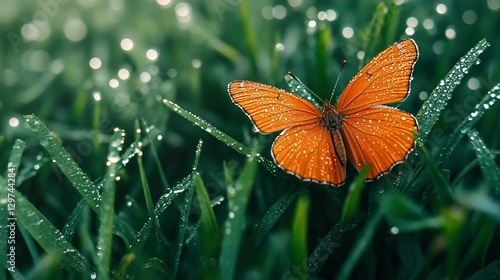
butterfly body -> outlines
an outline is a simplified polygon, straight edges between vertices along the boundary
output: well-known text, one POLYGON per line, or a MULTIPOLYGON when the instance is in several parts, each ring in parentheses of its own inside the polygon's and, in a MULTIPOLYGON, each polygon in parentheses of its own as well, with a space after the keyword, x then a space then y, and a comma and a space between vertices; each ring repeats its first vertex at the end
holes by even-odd
POLYGON ((328 100, 327 100, 323 106, 322 109, 322 115, 321 120, 319 124, 324 127, 331 132, 338 131, 340 128, 342 124, 342 116, 338 113, 333 105, 332 106, 328 100))
POLYGON ((402 101, 407 97, 414 63, 418 56, 418 49, 413 40, 407 39, 395 43, 383 51, 366 64, 349 83, 340 96, 336 107, 331 104, 329 100, 325 100, 321 110, 308 101, 291 93, 264 84, 248 81, 234 81, 227 86, 232 101, 248 115, 257 131, 264 133, 282 131, 273 144, 271 153, 278 166, 303 180, 338 186, 345 182, 347 158, 359 172, 366 164, 371 167, 366 179, 373 180, 390 171, 392 167, 403 161, 416 145, 412 134, 418 130, 417 121, 411 114, 383 105, 402 101))
POLYGON ((330 104, 329 100, 326 100, 322 108, 322 116, 319 125, 322 126, 330 132, 331 141, 333 142, 335 152, 341 163, 343 165, 347 164, 347 160, 345 148, 340 130, 343 122, 342 117, 336 110, 334 106, 330 104))

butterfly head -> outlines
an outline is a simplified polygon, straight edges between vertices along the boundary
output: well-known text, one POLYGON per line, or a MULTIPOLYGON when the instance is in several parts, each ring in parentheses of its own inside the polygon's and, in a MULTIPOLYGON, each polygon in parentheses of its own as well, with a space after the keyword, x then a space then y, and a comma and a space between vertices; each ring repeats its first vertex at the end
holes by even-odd
POLYGON ((326 100, 322 108, 322 116, 320 120, 320 125, 324 127, 333 133, 334 132, 339 130, 342 124, 342 118, 341 114, 339 114, 335 108, 330 102, 329 100, 326 100))

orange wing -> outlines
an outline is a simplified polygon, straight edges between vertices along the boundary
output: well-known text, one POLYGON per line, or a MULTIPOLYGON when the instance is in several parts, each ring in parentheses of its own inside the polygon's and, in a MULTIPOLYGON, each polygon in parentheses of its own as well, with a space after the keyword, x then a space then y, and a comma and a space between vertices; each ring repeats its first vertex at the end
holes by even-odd
POLYGON ((340 114, 349 115, 377 105, 387 104, 401 101, 405 99, 409 92, 409 87, 412 76, 413 67, 418 57, 418 50, 415 42, 411 39, 406 39, 395 43, 390 46, 376 56, 362 68, 346 87, 338 100, 337 109, 340 114))
POLYGON ((384 106, 375 106, 345 117, 341 127, 341 132, 344 139, 347 154, 351 162, 358 171, 366 164, 372 165, 366 179, 370 180, 375 179, 387 172, 396 164, 402 162, 413 149, 415 144, 414 137, 411 131, 418 131, 418 125, 416 119, 410 114, 397 109, 384 106))
POLYGON ((336 155, 329 131, 317 123, 312 124, 295 126, 285 130, 278 136, 273 144, 272 153, 274 159, 278 165, 286 171, 306 181, 312 181, 324 184, 339 186, 343 184, 346 176, 345 171, 346 166, 342 164, 336 155))
POLYGON ((280 89, 271 86, 249 81, 233 81, 228 86, 228 90, 232 101, 246 113, 252 121, 256 129, 263 133, 269 133, 279 131, 294 126, 307 124, 318 123, 321 116, 321 111, 309 102, 297 96, 280 89))

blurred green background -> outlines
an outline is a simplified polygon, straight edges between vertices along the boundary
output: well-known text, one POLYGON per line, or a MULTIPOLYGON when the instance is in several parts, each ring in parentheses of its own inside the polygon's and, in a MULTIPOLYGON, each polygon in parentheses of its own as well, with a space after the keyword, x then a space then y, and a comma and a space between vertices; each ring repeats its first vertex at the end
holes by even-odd
MULTIPOLYGON (((336 96, 361 66, 382 49, 402 38, 414 38, 421 53, 415 67, 410 96, 400 107, 415 114, 432 91, 456 62, 481 39, 486 38, 491 45, 454 91, 453 97, 425 145, 431 152, 445 144, 449 135, 483 97, 500 79, 500 0, 460 1, 373 1, 320 1, 304 0, 270 1, 222 0, 204 1, 46 0, 34 1, 0 0, 0 166, 6 166, 12 145, 18 137, 28 144, 24 159, 31 162, 44 153, 37 138, 25 123, 23 115, 36 114, 58 138, 82 169, 94 181, 104 175, 108 140, 116 126, 126 131, 126 144, 133 141, 134 121, 138 119, 158 128, 161 136, 156 144, 163 170, 171 186, 191 172, 197 141, 203 138, 204 146, 198 167, 211 199, 226 197, 223 163, 238 174, 246 158, 163 106, 161 99, 166 98, 206 120, 227 134, 246 144, 258 136, 251 131, 251 123, 241 110, 231 103, 225 87, 231 80, 248 79, 288 89, 283 77, 290 70, 322 98, 329 98, 343 59, 347 60, 336 92, 336 96)), ((293 211, 289 210, 278 222, 266 243, 256 254, 245 239, 238 263, 242 278, 302 278, 301 273, 282 274, 290 270, 289 249, 292 245, 289 232, 293 211)), ((80 196, 50 161, 18 188, 58 229, 62 227, 80 196)), ((311 185, 308 194, 311 200, 307 249, 309 255, 331 227, 338 222, 341 206, 335 203, 337 191, 324 198, 325 188, 311 185)), ((260 168, 248 209, 247 227, 251 228, 288 187, 260 168)), ((122 179, 117 185, 116 212, 125 207, 125 195, 133 196, 143 206, 137 165, 134 161, 121 172, 122 179)), ((475 127, 490 149, 500 149, 498 106, 493 106, 475 127)), ((446 165, 452 180, 476 157, 469 143, 462 140, 446 165)), ((150 155, 145 154, 145 165, 154 202, 163 191, 157 170, 150 155)), ((180 276, 191 276, 199 262, 188 252, 182 262, 180 276)), ((473 189, 481 185, 480 172, 477 167, 461 180, 461 185, 473 189)), ((22 273, 31 273, 35 263, 26 254, 20 254, 18 266, 22 273)), ((340 268, 332 258, 318 277, 332 278, 340 268)), ((264 146, 262 154, 270 159, 269 148, 275 136, 259 137, 264 146)), ((223 204, 213 208, 220 227, 226 211, 223 204)), ((393 262, 385 261, 386 266, 371 276, 389 276, 393 262)), ((124 248, 115 250, 112 263, 116 267, 124 248)), ((377 264, 376 255, 369 255, 365 261, 377 264)), ((347 186, 356 174, 350 170, 347 186)), ((394 278, 403 277, 400 271, 394 271, 394 278)), ((198 215, 194 212, 190 217, 195 221, 198 215)), ((346 185, 338 193, 347 193, 346 185)), ((371 273, 358 273, 360 278, 371 273)))

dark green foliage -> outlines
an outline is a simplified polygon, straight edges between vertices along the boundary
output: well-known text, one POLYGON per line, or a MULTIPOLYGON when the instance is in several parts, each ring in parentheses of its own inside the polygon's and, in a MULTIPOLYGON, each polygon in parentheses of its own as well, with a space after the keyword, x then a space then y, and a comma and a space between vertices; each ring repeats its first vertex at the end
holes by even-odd
POLYGON ((0 240, 1 279, 92 279, 334 279, 497 279, 500 274, 500 208, 499 127, 500 72, 499 1, 264 1, 234 0, 196 1, 44 1, 4 1, 0 10, 0 151, 0 240), (275 135, 264 136, 252 133, 250 120, 230 100, 225 87, 232 80, 247 79, 274 85, 309 99, 312 95, 286 74, 290 70, 323 99, 329 98, 343 60, 347 60, 334 96, 334 101, 360 66, 388 45, 407 36, 415 40, 421 52, 414 71, 410 97, 399 106, 417 117, 420 128, 417 146, 406 161, 375 182, 367 182, 349 166, 346 185, 336 188, 300 181, 275 166, 268 152, 275 135), (15 240, 15 267, 10 264, 12 253, 11 235, 15 240), (10 217, 15 217, 15 228, 9 227, 10 217))

